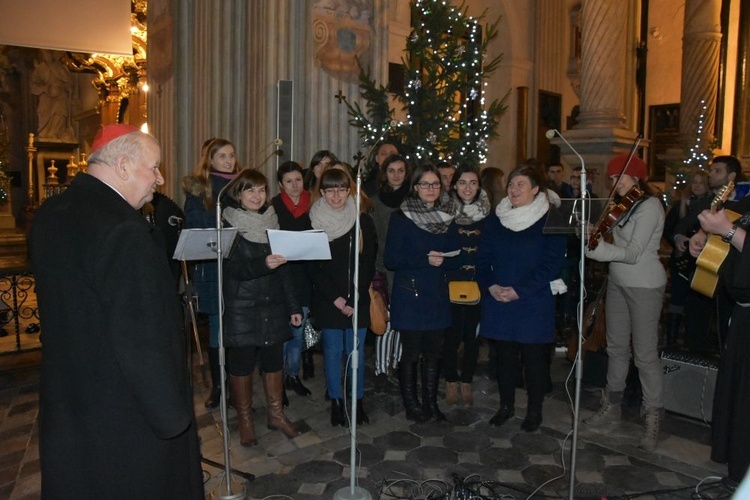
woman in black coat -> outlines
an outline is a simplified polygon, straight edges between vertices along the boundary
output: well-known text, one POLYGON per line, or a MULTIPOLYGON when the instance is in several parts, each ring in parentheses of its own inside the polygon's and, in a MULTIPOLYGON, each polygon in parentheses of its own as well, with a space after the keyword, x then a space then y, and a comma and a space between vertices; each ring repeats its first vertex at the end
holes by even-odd
POLYGON ((332 402, 331 411, 331 422, 333 426, 346 425, 345 411, 343 403, 342 360, 350 367, 349 376, 353 365, 357 370, 357 424, 370 422, 362 405, 364 386, 364 344, 367 327, 370 323, 368 289, 374 273, 377 242, 375 228, 371 218, 367 213, 357 214, 355 200, 350 196, 353 183, 348 172, 334 168, 324 172, 320 179, 320 199, 311 206, 310 215, 313 228, 327 232, 332 260, 313 261, 309 266, 309 274, 314 286, 311 307, 311 314, 317 327, 322 329, 327 389, 332 402), (359 274, 355 276, 356 217, 360 217, 359 274), (359 289, 358 316, 355 337, 353 328, 354 296, 355 286, 359 289), (355 341, 358 346, 358 359, 347 361, 354 349, 355 341), (347 357, 342 359, 345 351, 347 357))
POLYGON ((302 322, 301 308, 294 294, 289 270, 283 255, 271 254, 266 229, 278 229, 278 220, 273 207, 266 205, 267 178, 256 170, 247 170, 240 173, 228 188, 227 195, 240 208, 228 207, 223 212, 223 219, 239 230, 240 237, 223 266, 224 317, 224 336, 227 349, 227 368, 235 407, 238 416, 241 444, 248 447, 257 444, 252 417, 252 375, 259 358, 268 410, 268 428, 282 431, 289 438, 300 434, 283 412, 282 400, 283 396, 283 344, 290 336, 289 323, 298 327, 302 322))
MULTIPOLYGON (((311 297, 312 285, 307 275, 306 265, 304 261, 289 262, 289 271, 292 277, 295 294, 299 300, 303 313, 302 325, 291 327, 292 338, 284 343, 284 362, 285 388, 293 390, 300 396, 307 396, 312 393, 300 380, 299 375, 301 360, 303 364, 303 378, 314 377, 311 349, 303 352, 303 342, 304 324, 308 315, 311 297)), ((280 165, 277 171, 280 193, 272 199, 272 205, 277 215, 280 229, 287 231, 304 231, 312 229, 309 214, 310 202, 310 193, 304 189, 303 172, 301 166, 295 162, 288 161, 280 165)))

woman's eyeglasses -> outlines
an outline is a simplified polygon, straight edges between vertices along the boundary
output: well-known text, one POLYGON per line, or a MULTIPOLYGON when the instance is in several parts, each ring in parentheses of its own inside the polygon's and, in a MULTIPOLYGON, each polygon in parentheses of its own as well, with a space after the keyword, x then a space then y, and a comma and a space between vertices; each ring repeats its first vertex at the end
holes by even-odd
POLYGON ((348 193, 349 189, 347 188, 328 188, 323 190, 323 191, 326 195, 331 196, 335 194, 339 195, 343 195, 348 193))
POLYGON ((422 181, 424 182, 420 182, 416 183, 416 187, 417 186, 421 189, 425 190, 430 189, 438 189, 442 186, 440 182, 435 182, 431 183, 422 181))

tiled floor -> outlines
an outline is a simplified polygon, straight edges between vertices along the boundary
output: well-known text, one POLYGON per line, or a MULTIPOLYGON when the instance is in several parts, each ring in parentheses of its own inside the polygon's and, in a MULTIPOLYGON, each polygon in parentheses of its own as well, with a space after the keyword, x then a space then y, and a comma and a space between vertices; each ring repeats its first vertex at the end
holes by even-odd
MULTIPOLYGON (((486 363, 482 362, 475 383, 475 406, 449 408, 443 401, 439 402, 449 422, 416 424, 406 421, 394 378, 382 393, 375 393, 370 378, 367 382, 365 404, 371 423, 357 428, 357 484, 376 498, 421 498, 457 487, 456 493, 472 490, 488 498, 527 498, 533 493, 537 496, 568 498, 570 478, 571 407, 564 387, 571 365, 560 355, 553 362, 554 390, 546 400, 542 430, 530 434, 520 430, 526 395, 519 389, 517 400, 517 418, 497 429, 486 424, 498 407, 497 385, 485 376, 486 363)), ((710 430, 706 424, 668 413, 659 447, 653 454, 636 448, 643 429, 638 422, 638 408, 625 408, 623 423, 595 430, 581 428, 578 438, 575 498, 600 498, 644 493, 637 498, 695 498, 696 487, 704 498, 728 498, 729 494, 712 479, 726 474, 725 467, 709 461, 710 430)), ((348 429, 330 427, 329 404, 324 399, 324 378, 318 353, 316 377, 305 382, 314 394, 303 398, 289 391, 290 406, 286 414, 306 431, 292 441, 264 426, 266 411, 261 384, 256 379, 255 416, 260 445, 250 449, 239 446, 234 411, 229 409, 230 465, 237 470, 255 475, 255 480, 245 483, 239 475, 233 474, 232 494, 247 490, 249 498, 332 498, 336 491, 350 485, 350 435, 348 429)), ((0 357, 0 499, 39 499, 39 473, 35 423, 38 407, 38 373, 34 361, 35 354, 0 357)), ((207 393, 200 368, 195 370, 195 404, 204 457, 223 464, 224 456, 219 411, 205 411, 202 402, 207 393)), ((207 497, 228 496, 222 468, 204 465, 207 497)), ((581 400, 582 417, 588 416, 597 405, 597 391, 592 387, 584 387, 581 400)), ((572 393, 574 381, 568 383, 572 393)))

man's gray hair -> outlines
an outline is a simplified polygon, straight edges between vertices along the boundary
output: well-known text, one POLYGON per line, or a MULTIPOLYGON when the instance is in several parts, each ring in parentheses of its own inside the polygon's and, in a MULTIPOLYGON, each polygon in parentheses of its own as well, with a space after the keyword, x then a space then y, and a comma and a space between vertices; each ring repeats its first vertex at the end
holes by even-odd
POLYGON ((140 158, 144 150, 145 139, 150 139, 158 143, 152 135, 139 131, 133 131, 133 132, 123 135, 111 141, 93 153, 88 159, 89 164, 94 163, 110 165, 115 165, 118 157, 125 156, 131 159, 135 159, 140 158))

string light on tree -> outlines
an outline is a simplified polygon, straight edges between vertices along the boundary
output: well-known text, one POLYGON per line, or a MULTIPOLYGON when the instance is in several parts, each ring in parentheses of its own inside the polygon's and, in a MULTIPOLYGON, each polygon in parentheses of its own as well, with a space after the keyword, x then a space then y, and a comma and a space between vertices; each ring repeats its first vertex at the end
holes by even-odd
POLYGON ((408 127, 397 127, 388 131, 385 139, 399 144, 399 149, 407 159, 432 160, 451 158, 458 164, 479 165, 487 161, 487 151, 490 139, 495 136, 498 122, 505 110, 506 96, 488 103, 485 97, 486 80, 499 64, 501 56, 487 59, 487 46, 496 38, 498 21, 483 25, 484 15, 477 18, 469 16, 465 4, 455 7, 446 1, 430 0, 411 0, 413 31, 407 36, 403 68, 406 84, 403 89, 387 89, 373 80, 367 70, 360 66, 360 95, 364 103, 362 108, 353 98, 346 101, 350 117, 350 124, 358 128, 365 141, 376 141, 380 137, 374 130, 380 130, 380 124, 390 121, 396 111, 389 106, 394 99, 399 102, 408 127))

